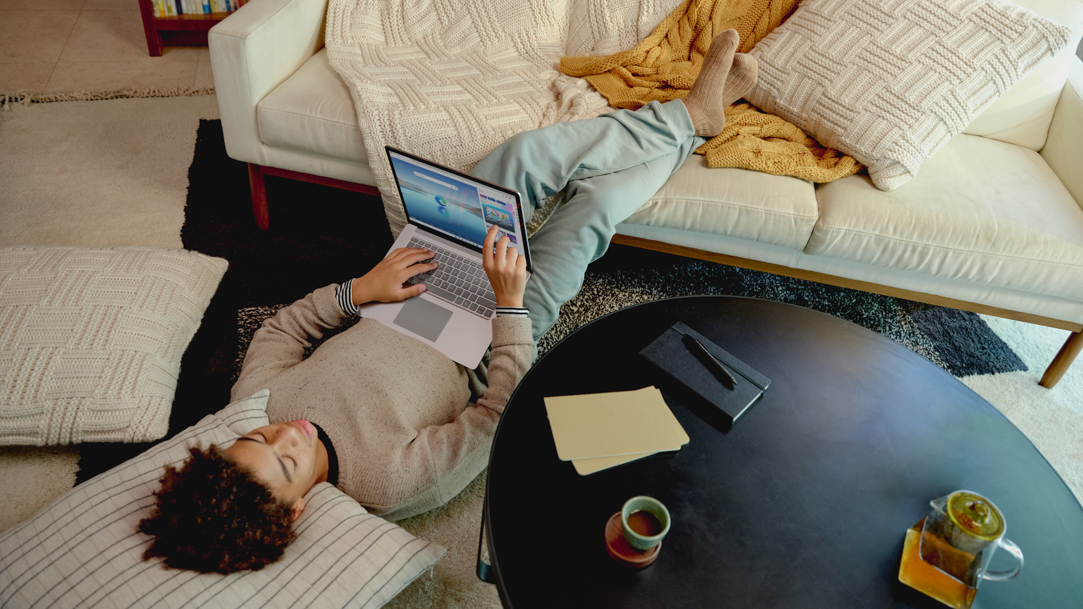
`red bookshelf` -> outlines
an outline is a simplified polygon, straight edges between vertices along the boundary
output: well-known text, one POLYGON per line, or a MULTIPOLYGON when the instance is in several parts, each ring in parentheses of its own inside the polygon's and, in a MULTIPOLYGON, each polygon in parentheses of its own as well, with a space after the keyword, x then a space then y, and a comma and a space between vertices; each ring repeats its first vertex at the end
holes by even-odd
POLYGON ((226 12, 205 14, 190 14, 165 17, 154 17, 153 0, 139 0, 139 3, 149 54, 156 57, 161 56, 164 46, 207 46, 207 31, 231 13, 226 12))

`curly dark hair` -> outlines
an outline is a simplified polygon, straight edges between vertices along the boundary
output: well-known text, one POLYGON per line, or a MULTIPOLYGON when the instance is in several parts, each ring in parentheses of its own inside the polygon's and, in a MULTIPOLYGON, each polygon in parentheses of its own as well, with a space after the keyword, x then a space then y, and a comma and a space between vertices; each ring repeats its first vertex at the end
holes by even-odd
POLYGON ((292 529, 291 506, 280 501, 250 473, 224 457, 215 445, 204 451, 199 446, 190 449, 190 456, 179 471, 173 466, 166 466, 160 489, 155 492, 157 503, 154 513, 140 522, 139 530, 156 538, 144 554, 144 560, 161 555, 167 567, 225 574, 244 569, 258 570, 280 559, 285 547, 296 537, 292 529))

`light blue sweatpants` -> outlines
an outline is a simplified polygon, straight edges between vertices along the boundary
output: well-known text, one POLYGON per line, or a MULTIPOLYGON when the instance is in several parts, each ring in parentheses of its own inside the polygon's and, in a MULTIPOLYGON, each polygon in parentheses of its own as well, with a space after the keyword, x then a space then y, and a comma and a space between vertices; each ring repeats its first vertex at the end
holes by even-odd
POLYGON ((500 145, 474 167, 473 176, 516 190, 522 195, 525 220, 550 196, 566 188, 565 204, 555 211, 529 242, 533 271, 525 289, 524 304, 530 311, 535 342, 555 323, 561 305, 575 296, 582 286, 586 267, 605 253, 618 224, 647 202, 705 139, 694 135, 694 128, 681 100, 664 103, 652 102, 636 111, 620 110, 594 118, 564 123, 517 134, 500 145))

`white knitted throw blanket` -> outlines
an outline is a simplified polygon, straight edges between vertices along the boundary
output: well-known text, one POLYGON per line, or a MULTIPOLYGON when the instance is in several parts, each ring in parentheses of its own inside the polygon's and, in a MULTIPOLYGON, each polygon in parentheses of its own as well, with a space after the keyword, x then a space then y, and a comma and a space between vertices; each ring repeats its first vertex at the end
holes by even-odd
POLYGON ((591 117, 613 110, 586 81, 561 74, 556 68, 562 55, 609 53, 633 46, 671 11, 679 0, 582 0, 330 0, 327 14, 326 41, 330 63, 350 88, 375 182, 382 195, 387 218, 396 236, 406 223, 383 146, 390 145, 461 171, 467 171, 499 144, 516 133, 565 121, 591 117))

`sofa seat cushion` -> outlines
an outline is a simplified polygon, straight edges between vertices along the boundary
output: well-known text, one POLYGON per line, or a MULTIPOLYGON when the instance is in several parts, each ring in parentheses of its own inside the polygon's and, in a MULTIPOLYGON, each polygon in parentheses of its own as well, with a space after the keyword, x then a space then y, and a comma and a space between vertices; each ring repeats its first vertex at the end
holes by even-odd
POLYGON ((289 78, 257 104, 257 120, 261 142, 269 146, 299 149, 317 154, 366 162, 367 157, 352 98, 345 84, 328 63, 326 49, 322 49, 307 61, 289 78))
POLYGON ((813 184, 801 179, 733 168, 709 168, 703 155, 692 155, 652 198, 623 223, 663 227, 739 238, 799 250, 804 250, 818 216, 817 204, 813 184))
POLYGON ((877 191, 867 175, 857 175, 817 187, 820 216, 806 250, 807 254, 850 260, 895 269, 1083 301, 1083 211, 1039 154, 1027 148, 976 136, 960 135, 951 139, 907 186, 891 192, 877 191))

